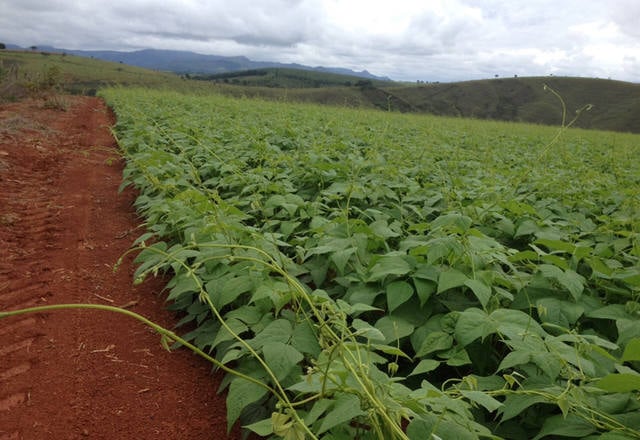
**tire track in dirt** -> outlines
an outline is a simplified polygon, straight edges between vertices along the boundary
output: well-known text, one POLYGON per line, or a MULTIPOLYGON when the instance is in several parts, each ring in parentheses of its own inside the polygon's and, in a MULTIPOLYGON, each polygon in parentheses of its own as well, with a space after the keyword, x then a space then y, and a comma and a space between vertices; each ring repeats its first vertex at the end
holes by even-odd
MULTIPOLYGON (((36 273, 50 271, 50 263, 37 249, 41 244, 55 242, 55 234, 60 231, 56 213, 51 208, 51 202, 56 199, 51 190, 54 176, 49 165, 49 158, 40 142, 50 137, 53 133, 40 127, 31 126, 25 119, 22 128, 28 131, 27 143, 22 144, 12 143, 13 151, 20 150, 20 161, 16 155, 2 149, 0 174, 3 190, 0 194, 0 204, 3 208, 0 214, 0 223, 3 227, 2 240, 3 280, 0 284, 0 303, 2 309, 25 308, 39 305, 45 301, 46 283, 36 273), (39 182, 45 182, 50 184, 40 188, 39 182), (17 271, 21 270, 20 276, 16 277, 17 271), (13 270, 13 276, 7 276, 13 270)), ((18 383, 17 378, 29 372, 36 360, 31 354, 31 347, 37 337, 43 334, 37 330, 37 320, 31 316, 16 321, 12 326, 0 328, 0 339, 6 342, 0 348, 2 363, 0 375, 0 413, 9 411, 27 402, 29 395, 28 387, 18 383)), ((5 432, 0 431, 0 439, 19 438, 19 431, 5 432)))
MULTIPOLYGON (((132 190, 118 196, 122 164, 115 153, 113 140, 105 125, 112 123, 103 104, 96 98, 68 98, 69 109, 65 112, 42 108, 36 101, 0 106, 0 286, 0 311, 39 305, 63 303, 100 303, 127 307, 169 328, 176 322, 158 295, 163 283, 156 279, 133 288, 131 279, 134 269, 131 258, 126 258, 119 272, 114 275, 112 266, 136 236, 132 231, 139 222, 131 207, 134 197, 132 190)), ((226 422, 223 398, 215 393, 220 379, 210 375, 210 366, 186 352, 168 354, 160 347, 158 335, 129 318, 104 312, 72 311, 20 316, 0 321, 0 440, 27 439, 112 439, 119 438, 156 439, 226 439, 226 422)), ((239 438, 237 428, 229 438, 239 438)))

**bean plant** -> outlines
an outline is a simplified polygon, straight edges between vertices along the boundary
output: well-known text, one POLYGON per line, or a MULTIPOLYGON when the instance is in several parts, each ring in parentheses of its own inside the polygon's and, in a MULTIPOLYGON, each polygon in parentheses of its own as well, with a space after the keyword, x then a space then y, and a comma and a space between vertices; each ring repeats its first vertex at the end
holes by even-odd
MULTIPOLYGON (((101 92, 118 117, 114 131, 127 162, 123 185, 139 190, 136 206, 148 230, 136 240, 131 252, 138 252, 135 283, 157 274, 168 276, 167 299, 191 330, 181 336, 227 372, 221 388, 227 392, 228 428, 238 423, 262 437, 290 439, 532 439, 573 437, 604 440, 640 438, 640 140, 639 136, 569 129, 565 120, 560 128, 422 116, 131 89, 112 89, 101 92)), ((172 333, 162 337, 167 346, 185 345, 172 333)))

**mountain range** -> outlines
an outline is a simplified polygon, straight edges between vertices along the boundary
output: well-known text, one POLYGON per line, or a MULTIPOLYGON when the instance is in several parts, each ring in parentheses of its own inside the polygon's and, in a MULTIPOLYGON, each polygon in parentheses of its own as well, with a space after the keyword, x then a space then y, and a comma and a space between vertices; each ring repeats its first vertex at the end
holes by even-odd
MULTIPOLYGON (((564 117, 570 120, 575 111, 587 107, 591 110, 582 112, 574 126, 584 128, 640 133, 640 84, 603 79, 571 77, 527 77, 497 78, 451 83, 424 83, 388 82, 342 75, 324 71, 313 71, 279 67, 254 69, 216 74, 177 75, 165 68, 152 70, 130 65, 123 56, 114 63, 86 54, 79 57, 67 51, 52 52, 46 46, 17 51, 7 45, 9 50, 0 50, 0 78, 4 69, 14 73, 13 82, 10 77, 6 84, 17 87, 0 90, 0 101, 4 92, 7 100, 17 99, 21 81, 16 81, 18 69, 22 78, 38 79, 46 69, 55 68, 64 73, 61 88, 67 92, 90 94, 105 86, 117 84, 137 86, 200 90, 210 83, 216 92, 241 97, 257 97, 282 101, 295 101, 380 109, 387 111, 395 111, 556 125, 562 122, 564 117), (563 116, 563 102, 567 112, 563 116)), ((244 57, 217 57, 230 63, 225 70, 241 68, 244 57)), ((153 51, 143 51, 157 63, 163 58, 153 51)))
MULTIPOLYGON (((180 74, 216 74, 239 71, 274 67, 298 69, 347 75, 376 80, 391 81, 388 77, 375 76, 366 70, 356 71, 346 68, 317 66, 313 67, 294 63, 284 63, 265 61, 254 61, 244 56, 231 56, 209 55, 186 51, 147 49, 132 51, 77 50, 56 48, 49 46, 34 46, 33 50, 56 53, 64 53, 108 61, 119 62, 126 64, 155 70, 168 71, 180 74)), ((8 44, 7 49, 24 50, 29 50, 15 45, 8 44)))

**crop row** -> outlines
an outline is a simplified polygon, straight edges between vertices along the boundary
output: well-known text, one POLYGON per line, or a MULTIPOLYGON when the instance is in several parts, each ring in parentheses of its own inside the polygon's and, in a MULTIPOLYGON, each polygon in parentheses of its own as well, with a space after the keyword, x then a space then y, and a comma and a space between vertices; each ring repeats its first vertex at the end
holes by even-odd
POLYGON ((568 130, 558 139, 550 128, 426 117, 136 90, 116 89, 102 92, 119 117, 115 131, 127 161, 123 182, 141 191, 136 203, 149 231, 135 242, 141 249, 136 280, 160 272, 170 274, 168 300, 196 329, 184 336, 236 373, 226 377, 229 426, 238 421, 260 435, 291 439, 413 438, 540 438, 552 436, 616 439, 640 437, 640 240, 640 144, 637 136, 568 130))

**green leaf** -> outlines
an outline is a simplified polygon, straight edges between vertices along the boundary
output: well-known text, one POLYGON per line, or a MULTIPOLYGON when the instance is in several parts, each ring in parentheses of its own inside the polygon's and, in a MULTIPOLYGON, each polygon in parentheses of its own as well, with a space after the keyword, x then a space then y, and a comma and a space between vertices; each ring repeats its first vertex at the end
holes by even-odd
POLYGON ((280 342, 269 342, 262 347, 265 361, 276 377, 280 381, 287 377, 304 357, 300 352, 293 347, 280 342))
POLYGON ((531 357, 532 353, 526 350, 515 350, 508 353, 502 360, 498 367, 498 371, 500 371, 511 368, 517 365, 527 364, 531 361, 531 357))
POLYGON ((481 281, 476 279, 467 279, 464 284, 471 289, 476 297, 484 308, 487 304, 491 296, 491 288, 485 284, 481 281))
POLYGON ((618 393, 623 393, 640 390, 640 375, 637 374, 625 373, 618 374, 614 373, 606 376, 595 383, 595 386, 606 391, 618 393))
POLYGON ((432 281, 436 284, 439 278, 440 271, 437 267, 423 263, 418 265, 417 266, 415 271, 413 274, 414 281, 416 279, 432 281))
POLYGON ((640 361, 640 338, 634 338, 628 341, 621 359, 622 362, 631 361, 640 361))
POLYGON ((311 426, 327 409, 333 405, 333 401, 329 399, 321 399, 316 401, 311 409, 304 418, 304 421, 307 426, 311 426))
POLYGON ((569 413, 570 407, 569 402, 566 396, 567 395, 563 395, 557 400, 556 405, 560 408, 563 415, 565 418, 569 413))
POLYGON ((429 299, 433 293, 435 293, 437 288, 437 284, 431 281, 425 280, 418 278, 414 277, 413 280, 417 295, 420 301, 420 305, 424 306, 429 299))
POLYGON ((577 322, 584 312, 584 308, 580 305, 570 301, 563 300, 556 298, 539 298, 536 302, 537 311, 541 321, 555 324, 563 327, 568 328, 577 322))
MULTIPOLYGON (((396 346, 387 345, 379 344, 371 344, 371 347, 375 350, 393 356, 397 356, 406 358, 411 360, 411 357, 409 356, 396 346)), ((380 361, 384 361, 384 358, 380 358, 379 357, 380 361)), ((373 362, 378 362, 377 360, 373 362)))
POLYGON ((134 271, 134 278, 137 278, 143 275, 146 271, 151 270, 155 266, 162 266, 167 263, 164 254, 167 248, 167 242, 158 242, 142 250, 136 257, 134 261, 136 264, 140 263, 140 266, 134 271))
POLYGON ((503 406, 503 403, 502 403, 489 395, 481 391, 460 390, 460 393, 468 399, 484 407, 487 411, 492 412, 503 406))
POLYGON ((410 440, 436 440, 440 438, 434 435, 440 420, 436 416, 429 414, 424 414, 417 417, 415 417, 407 427, 407 435, 410 440))
POLYGON ((362 304, 370 306, 375 300, 378 295, 383 292, 377 287, 373 287, 370 285, 364 285, 356 285, 349 289, 348 294, 348 299, 351 304, 362 304))
POLYGON ((341 299, 337 299, 336 302, 338 309, 346 314, 356 317, 364 312, 383 312, 384 310, 373 306, 357 302, 353 304, 351 304, 341 299))
POLYGON ((235 318, 231 318, 224 321, 233 334, 229 332, 226 327, 221 327, 219 331, 216 334, 211 346, 214 348, 222 342, 232 340, 243 333, 249 329, 243 322, 235 318))
POLYGON ((391 229, 385 220, 377 220, 379 221, 372 222, 369 226, 374 233, 379 236, 385 239, 396 237, 402 235, 391 229))
POLYGON ((522 261, 536 261, 540 258, 537 253, 531 250, 526 250, 524 251, 520 251, 512 255, 507 258, 508 261, 514 263, 522 261))
POLYGON ((621 280, 632 286, 636 287, 640 286, 640 269, 629 269, 613 274, 612 278, 621 280))
POLYGON ((534 234, 540 231, 540 227, 532 220, 526 219, 520 223, 517 227, 514 237, 519 237, 525 235, 529 235, 534 234))
POLYGON ((580 297, 584 289, 585 279, 574 271, 570 269, 566 269, 562 274, 557 277, 558 282, 570 292, 573 298, 577 301, 580 297))
POLYGON ((268 390, 264 387, 241 378, 234 378, 229 387, 226 401, 227 413, 227 430, 229 432, 246 406, 259 400, 267 394, 268 390))
POLYGON ((463 348, 458 346, 444 352, 438 353, 438 357, 446 359, 446 365, 450 366, 457 367, 464 365, 468 365, 472 363, 472 362, 468 355, 467 351, 463 348))
POLYGON ((433 435, 438 420, 435 416, 428 414, 413 418, 407 427, 406 433, 410 440, 433 440, 437 439, 433 435))
MULTIPOLYGON (((348 239, 332 239, 328 240, 323 240, 321 245, 312 248, 307 251, 307 257, 313 255, 320 255, 329 254, 343 250, 348 249, 352 247, 352 241, 348 239)), ((329 239, 329 237, 326 238, 329 239)))
POLYGON ((436 369, 440 365, 439 361, 432 359, 422 359, 409 375, 410 376, 427 373, 436 369))
POLYGON ((301 225, 301 222, 297 221, 282 221, 280 225, 280 231, 283 235, 283 239, 287 239, 296 229, 297 227, 301 225))
POLYGON ((340 250, 335 252, 331 254, 330 258, 334 263, 339 274, 341 275, 345 274, 345 269, 346 265, 351 257, 357 250, 354 246, 349 248, 340 250))
POLYGON ((473 432, 469 426, 465 426, 463 419, 459 423, 440 417, 430 414, 422 414, 418 417, 415 417, 407 427, 407 435, 410 440, 447 440, 451 439, 460 440, 478 440, 478 435, 473 432))
POLYGON ((563 367, 562 362, 562 355, 552 352, 551 353, 543 351, 536 351, 531 354, 531 361, 538 366, 541 371, 547 376, 554 381, 558 377, 563 367))
POLYGON ((324 192, 327 194, 346 194, 350 192, 353 185, 352 183, 341 181, 336 181, 331 184, 324 192))
POLYGON ((244 276, 238 277, 232 276, 228 276, 221 279, 214 279, 205 284, 205 289, 215 306, 220 309, 236 299, 240 294, 250 290, 253 286, 251 280, 244 276))
POLYGON ((440 216, 434 220, 431 224, 431 228, 434 230, 441 228, 451 232, 463 233, 469 229, 472 223, 472 219, 467 216, 455 213, 450 214, 445 214, 440 216))
MULTIPOLYGON (((221 308, 237 299, 240 295, 253 289, 253 280, 248 276, 236 276, 226 280, 219 288, 219 298, 216 304, 219 308, 221 308)), ((207 283, 207 292, 209 292, 210 284, 212 283, 207 283)))
POLYGON ((558 267, 554 265, 548 264, 541 264, 538 266, 538 270, 545 278, 549 278, 556 279, 563 274, 563 270, 558 267))
POLYGON ((375 328, 381 331, 384 335, 386 339, 385 342, 388 343, 412 334, 414 330, 414 326, 409 322, 399 317, 391 316, 384 316, 375 323, 375 328))
POLYGON ((263 316, 263 314, 259 308, 254 306, 249 305, 245 305, 238 308, 232 310, 228 312, 225 316, 226 319, 234 318, 242 321, 250 326, 254 324, 258 323, 263 316))
POLYGON ((291 344, 296 350, 310 355, 314 357, 318 356, 321 350, 317 337, 308 321, 304 321, 298 324, 297 324, 293 331, 291 344))
POLYGON ((244 354, 242 350, 235 349, 233 350, 228 350, 224 355, 224 356, 220 362, 223 364, 227 364, 240 358, 244 355, 246 355, 246 351, 244 354))
POLYGON ((586 313, 586 316, 591 318, 616 320, 621 319, 629 319, 633 317, 626 311, 624 304, 611 304, 586 313))
POLYGON ((455 332, 456 340, 464 347, 479 338, 483 339, 497 330, 497 323, 490 319, 489 315, 483 310, 475 308, 469 308, 460 314, 456 323, 455 332))
POLYGON ((319 435, 342 423, 348 422, 354 418, 365 414, 360 407, 360 400, 356 395, 343 393, 336 393, 336 400, 334 406, 328 414, 323 418, 317 433, 319 435))
POLYGON ((576 246, 570 243, 564 242, 560 240, 543 239, 539 239, 534 242, 534 244, 540 244, 546 247, 551 251, 559 251, 571 254, 573 254, 576 248, 576 246))
POLYGON ((618 333, 618 337, 617 344, 621 347, 626 346, 629 341, 635 338, 640 338, 640 320, 636 317, 630 319, 617 319, 615 323, 618 333))
POLYGON ((553 254, 549 254, 547 255, 541 255, 540 258, 541 262, 545 263, 549 266, 553 266, 558 268, 562 270, 566 270, 569 269, 569 264, 565 258, 561 256, 553 254))
POLYGON ((435 331, 427 334, 420 346, 416 352, 415 357, 421 357, 427 354, 438 351, 445 350, 449 348, 453 345, 453 338, 450 334, 443 332, 439 331, 435 331))
POLYGON ((271 342, 280 342, 287 343, 292 335, 292 327, 290 322, 285 319, 277 319, 268 324, 263 331, 259 332, 254 338, 248 341, 251 346, 255 349, 258 350, 262 348, 264 344, 271 342))
POLYGON ((357 330, 357 335, 362 336, 372 341, 382 342, 386 341, 386 336, 378 329, 372 326, 367 322, 357 318, 353 320, 352 325, 355 330, 357 330))
POLYGON ((438 282, 438 288, 437 293, 440 293, 449 289, 462 286, 469 280, 467 276, 463 273, 455 269, 450 269, 452 270, 445 271, 441 273, 438 282))
POLYGON ((535 404, 548 402, 544 397, 537 394, 513 394, 508 394, 504 402, 502 407, 499 408, 498 413, 502 415, 501 422, 504 422, 518 415, 526 409, 535 404))
POLYGON ((396 308, 410 299, 413 294, 413 287, 408 283, 404 281, 395 281, 386 286, 386 290, 387 304, 389 313, 393 312, 396 308))
POLYGON ((632 437, 620 433, 614 432, 606 432, 600 435, 594 435, 586 437, 584 440, 637 440, 637 436, 632 437))
MULTIPOLYGON (((554 279, 565 288, 567 289, 575 300, 579 299, 584 289, 585 279, 574 271, 570 269, 564 270, 557 266, 566 266, 566 262, 563 260, 555 262, 558 265, 546 264, 542 264, 538 266, 539 272, 546 278, 554 279)), ((545 259, 547 260, 560 257, 550 256, 546 256, 545 259)))
POLYGON ((547 334, 534 319, 529 315, 519 310, 505 309, 498 309, 490 314, 490 318, 497 323, 497 330, 502 334, 506 336, 510 339, 525 339, 526 335, 532 335, 543 336, 547 334))
POLYGON ((192 292, 199 292, 200 288, 195 278, 185 273, 180 275, 176 276, 175 280, 176 280, 175 286, 171 289, 170 293, 167 298, 167 300, 175 300, 180 296, 185 293, 192 292))
POLYGON ((269 418, 251 424, 243 426, 244 428, 248 429, 257 434, 261 437, 266 437, 273 433, 273 424, 271 418, 269 418))
POLYGON ((596 431, 595 426, 582 418, 581 418, 570 413, 566 418, 561 415, 552 416, 546 419, 540 432, 531 440, 538 440, 547 436, 560 436, 582 438, 596 431))
POLYGON ((327 384, 325 378, 319 373, 312 373, 304 376, 296 383, 287 387, 288 390, 293 391, 297 393, 308 394, 315 394, 319 393, 323 388, 326 389, 328 385, 331 388, 335 388, 329 384, 327 384))
POLYGON ((385 255, 378 259, 371 269, 368 281, 378 281, 383 279, 389 275, 405 275, 413 269, 403 256, 399 255, 385 255))
POLYGON ((610 278, 614 271, 614 270, 607 265, 603 260, 598 257, 593 256, 584 260, 588 263, 592 270, 592 277, 597 277, 606 279, 610 278))

